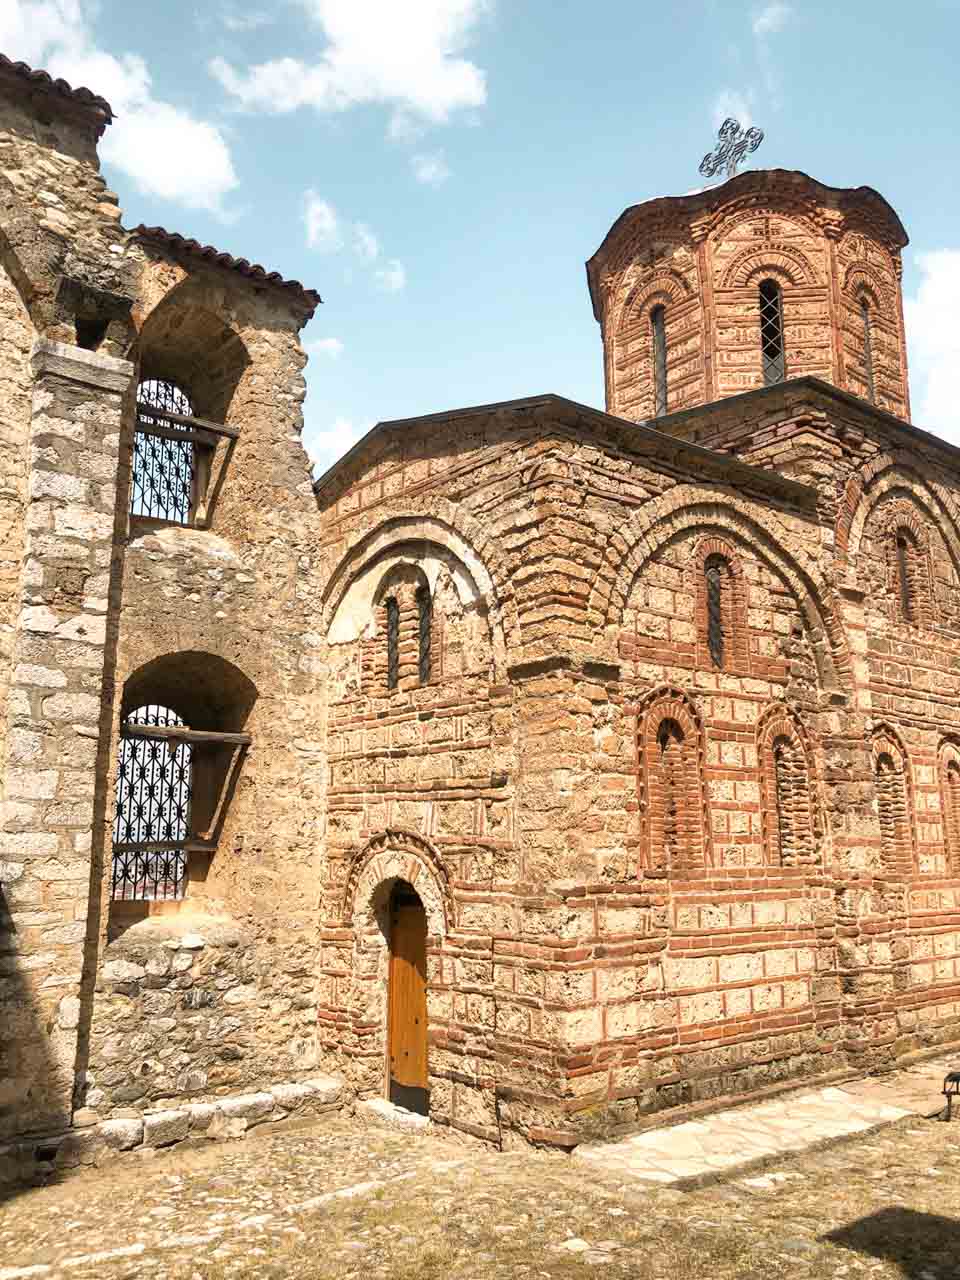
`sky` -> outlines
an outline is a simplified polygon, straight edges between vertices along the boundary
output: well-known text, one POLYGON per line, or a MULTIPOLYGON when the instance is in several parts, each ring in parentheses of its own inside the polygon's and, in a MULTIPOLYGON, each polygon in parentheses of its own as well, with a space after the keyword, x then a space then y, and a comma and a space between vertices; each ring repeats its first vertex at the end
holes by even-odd
POLYGON ((625 206, 703 185, 696 169, 726 114, 764 128, 766 138, 750 165, 800 169, 833 186, 875 186, 898 211, 912 239, 903 259, 914 422, 960 444, 960 398, 953 392, 960 361, 960 245, 958 156, 960 0, 760 0, 185 0, 0 0, 0 51, 108 97, 118 117, 100 144, 105 176, 119 195, 126 225, 157 224, 255 261, 318 290, 325 301, 302 335, 309 355, 304 443, 322 471, 376 422, 548 392, 603 407, 601 335, 590 308, 583 265, 625 206))

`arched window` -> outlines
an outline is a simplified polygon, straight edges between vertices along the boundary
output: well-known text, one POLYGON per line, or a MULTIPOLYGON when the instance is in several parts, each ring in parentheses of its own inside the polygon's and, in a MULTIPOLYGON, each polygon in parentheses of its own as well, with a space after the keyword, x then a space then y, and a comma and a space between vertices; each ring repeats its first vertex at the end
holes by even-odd
POLYGON ((704 571, 706 582, 707 637, 710 656, 715 666, 722 668, 724 664, 725 644, 724 607, 724 593, 724 586, 729 583, 730 571, 729 563, 720 555, 710 555, 704 563, 704 571))
POLYGON ((913 530, 902 525, 893 532, 897 602, 901 621, 912 624, 920 621, 920 608, 923 591, 921 550, 913 530))
POLYGON ((786 376, 785 353, 783 325, 782 292, 776 280, 766 279, 759 284, 759 300, 760 334, 764 385, 773 385, 784 380, 786 376))
POLYGON ((639 711, 638 725, 639 788, 644 830, 642 839, 644 863, 652 872, 676 873, 704 867, 707 861, 708 830, 703 775, 702 728, 694 706, 687 695, 678 689, 669 688, 651 693, 639 711))
POLYGON ((662 819, 661 836, 664 861, 668 867, 678 867, 683 864, 685 813, 683 794, 684 781, 683 774, 684 734, 678 723, 670 718, 660 723, 657 733, 659 780, 662 805, 662 819))
POLYGON ((909 875, 913 870, 913 838, 907 773, 908 763, 907 758, 892 730, 882 729, 874 736, 872 748, 873 766, 881 844, 882 865, 886 871, 909 875))
POLYGON ((125 720, 119 755, 113 840, 112 898, 137 901, 178 899, 183 897, 186 879, 186 847, 189 835, 192 793, 193 751, 191 743, 161 736, 137 736, 136 727, 168 729, 185 726, 183 719, 170 709, 159 705, 144 705, 131 712, 125 720))
POLYGON ((817 860, 816 824, 811 776, 811 765, 799 718, 782 705, 775 705, 758 720, 758 757, 761 774, 763 830, 767 862, 772 865, 795 866, 810 865, 817 860))
POLYGON ((182 524, 190 524, 194 508, 196 450, 194 437, 175 423, 178 417, 192 418, 192 406, 186 394, 172 382, 148 378, 140 383, 137 396, 137 416, 131 489, 131 514, 182 524))
POLYGON ((419 680, 422 685, 429 683, 431 676, 431 642, 433 607, 429 587, 422 585, 416 590, 416 598, 418 618, 418 664, 419 680))
POLYGON ((944 813, 947 859, 948 868, 955 873, 960 871, 960 762, 953 758, 946 766, 944 778, 944 813))
POLYGON ((387 685, 388 689, 394 689, 398 686, 399 676, 399 607, 397 599, 391 596, 385 601, 386 623, 387 658, 387 685))
POLYGON ((941 744, 939 755, 939 778, 943 833, 943 849, 946 874, 960 875, 960 745, 955 741, 948 741, 941 744))
POLYGON ((872 404, 876 401, 873 363, 872 340, 872 320, 869 300, 864 295, 860 302, 861 316, 863 332, 863 354, 864 374, 868 399, 872 404))
POLYGON ((655 402, 655 417, 664 416, 667 411, 667 356, 665 322, 665 306, 657 305, 650 311, 650 319, 653 343, 653 363, 655 402))

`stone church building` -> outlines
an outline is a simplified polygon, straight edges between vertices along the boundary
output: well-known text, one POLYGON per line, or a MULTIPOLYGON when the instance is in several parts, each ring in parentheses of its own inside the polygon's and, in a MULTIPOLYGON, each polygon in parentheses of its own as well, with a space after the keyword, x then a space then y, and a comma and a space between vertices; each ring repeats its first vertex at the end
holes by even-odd
POLYGON ((602 342, 606 412, 548 394, 380 424, 315 483, 301 441, 305 357, 299 335, 321 299, 298 283, 155 226, 125 229, 95 152, 112 111, 97 95, 0 58, 0 1132, 2 1169, 99 1159, 112 1149, 159 1145, 380 1095, 501 1146, 526 1140, 566 1148, 676 1109, 879 1068, 960 1038, 960 450, 911 425, 900 276, 906 233, 893 208, 870 187, 830 188, 798 171, 751 170, 697 194, 648 200, 623 212, 586 266, 602 342))

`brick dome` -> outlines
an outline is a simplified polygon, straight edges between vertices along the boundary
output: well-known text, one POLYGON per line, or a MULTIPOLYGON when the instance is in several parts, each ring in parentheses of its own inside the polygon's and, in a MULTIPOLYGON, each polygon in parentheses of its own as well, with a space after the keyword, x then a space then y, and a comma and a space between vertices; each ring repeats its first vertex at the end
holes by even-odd
POLYGON ((830 188, 797 171, 759 170, 742 173, 721 185, 684 196, 656 198, 629 208, 619 217, 586 267, 592 300, 603 335, 607 411, 637 421, 679 411, 785 379, 812 374, 907 420, 909 408, 901 290, 901 252, 908 239, 895 210, 872 188, 830 188))

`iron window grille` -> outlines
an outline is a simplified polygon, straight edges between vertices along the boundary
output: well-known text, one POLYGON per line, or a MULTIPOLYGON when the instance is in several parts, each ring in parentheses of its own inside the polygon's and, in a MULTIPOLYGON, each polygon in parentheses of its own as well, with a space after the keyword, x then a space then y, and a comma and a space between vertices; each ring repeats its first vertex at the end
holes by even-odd
POLYGON ((725 638, 723 622, 723 576, 728 570, 725 562, 719 557, 711 557, 705 565, 707 617, 707 633, 708 647, 713 664, 719 668, 723 667, 725 648, 725 638))
POLYGON ((392 690, 397 687, 399 679, 399 606, 397 600, 393 597, 389 597, 386 602, 387 676, 387 687, 392 690))
POLYGON ((901 531, 896 537, 896 561, 900 608, 903 621, 911 624, 915 619, 913 595, 913 578, 911 562, 915 554, 915 548, 909 536, 901 531))
POLYGON ((653 337, 653 353, 655 401, 655 417, 665 416, 667 410, 667 355, 665 325, 665 308, 661 304, 651 309, 650 318, 653 337))
POLYGON ((868 301, 864 298, 861 302, 861 315, 863 330, 863 350, 864 372, 868 398, 871 403, 875 403, 876 399, 872 347, 871 309, 868 301))
POLYGON ((784 381, 786 374, 783 322, 782 292, 775 280, 766 279, 759 285, 759 311, 763 377, 765 385, 772 385, 784 381))
POLYGON ((422 685, 429 683, 431 676, 431 661, 432 657, 431 648, 432 616, 433 612, 430 592, 427 587, 422 586, 417 589, 416 596, 418 612, 419 672, 419 680, 422 685))
POLYGON ((173 383, 159 379, 145 379, 139 385, 131 489, 130 515, 184 525, 205 524, 207 517, 207 492, 212 455, 220 438, 235 439, 239 434, 237 429, 194 417, 189 397, 173 383))
MULTIPOLYGON (((141 901, 174 900, 184 897, 193 784, 193 745, 178 739, 133 736, 125 732, 120 741, 113 840, 112 899, 141 901)), ((171 709, 151 703, 136 710, 127 718, 124 728, 136 725, 166 728, 185 727, 183 720, 171 709)))

